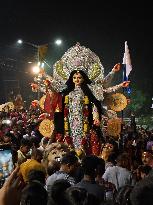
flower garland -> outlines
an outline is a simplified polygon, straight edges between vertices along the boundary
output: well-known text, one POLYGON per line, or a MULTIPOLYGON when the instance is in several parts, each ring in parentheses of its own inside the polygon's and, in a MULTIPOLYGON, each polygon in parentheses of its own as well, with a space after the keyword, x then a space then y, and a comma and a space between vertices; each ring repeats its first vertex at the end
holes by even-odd
MULTIPOLYGON (((88 96, 84 96, 83 103, 83 130, 82 143, 81 141, 82 146, 86 145, 87 141, 87 135, 89 131, 89 124, 88 120, 89 112, 88 107, 89 101, 88 96)), ((69 97, 70 96, 66 95, 64 101, 65 106, 64 109, 64 132, 65 130, 64 141, 69 145, 73 145, 72 139, 69 135, 69 129, 70 129, 69 125, 69 121, 68 117, 69 113, 69 97)))

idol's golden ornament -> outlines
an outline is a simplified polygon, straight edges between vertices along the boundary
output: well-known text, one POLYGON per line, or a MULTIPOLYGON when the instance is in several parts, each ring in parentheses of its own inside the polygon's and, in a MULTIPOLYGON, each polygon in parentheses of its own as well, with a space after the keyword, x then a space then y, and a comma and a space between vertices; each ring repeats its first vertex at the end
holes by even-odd
POLYGON ((121 120, 119 118, 115 118, 113 119, 109 119, 107 125, 107 131, 108 135, 114 137, 114 138, 118 138, 120 134, 121 130, 121 120))
POLYGON ((123 94, 119 93, 114 93, 116 94, 112 94, 109 98, 109 101, 108 106, 109 106, 111 110, 118 112, 124 110, 127 105, 127 100, 125 96, 123 94))
POLYGON ((39 126, 39 130, 41 134, 45 137, 46 137, 50 138, 54 130, 54 125, 53 121, 48 119, 44 119, 40 124, 39 126))

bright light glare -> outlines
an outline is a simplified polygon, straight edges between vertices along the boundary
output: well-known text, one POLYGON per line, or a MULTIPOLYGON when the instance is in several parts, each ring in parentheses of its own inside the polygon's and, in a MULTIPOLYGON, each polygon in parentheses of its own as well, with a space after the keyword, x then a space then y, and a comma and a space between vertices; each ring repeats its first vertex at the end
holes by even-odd
POLYGON ((32 68, 33 72, 33 73, 38 74, 40 72, 40 68, 37 66, 35 66, 32 68))
POLYGON ((20 38, 17 42, 18 44, 22 44, 23 42, 20 38))
POLYGON ((62 44, 62 40, 61 39, 57 39, 55 42, 56 46, 57 44, 58 46, 62 44))
POLYGON ((42 63, 41 66, 41 68, 44 68, 44 63, 42 63))
POLYGON ((11 120, 5 120, 5 123, 9 125, 10 123, 11 125, 11 120))

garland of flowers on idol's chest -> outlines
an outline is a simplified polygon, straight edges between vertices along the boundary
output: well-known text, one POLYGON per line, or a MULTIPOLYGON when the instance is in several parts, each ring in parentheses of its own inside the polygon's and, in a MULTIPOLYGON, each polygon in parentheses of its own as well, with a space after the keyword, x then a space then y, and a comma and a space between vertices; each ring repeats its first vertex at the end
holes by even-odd
MULTIPOLYGON (((82 146, 86 144, 87 140, 87 136, 89 132, 89 124, 88 120, 89 112, 89 101, 88 96, 84 96, 83 101, 83 131, 82 142, 82 146)), ((65 106, 64 109, 64 140, 68 145, 72 145, 73 143, 72 144, 72 139, 69 134, 70 129, 68 115, 69 117, 69 97, 70 96, 66 95, 64 101, 65 106)))

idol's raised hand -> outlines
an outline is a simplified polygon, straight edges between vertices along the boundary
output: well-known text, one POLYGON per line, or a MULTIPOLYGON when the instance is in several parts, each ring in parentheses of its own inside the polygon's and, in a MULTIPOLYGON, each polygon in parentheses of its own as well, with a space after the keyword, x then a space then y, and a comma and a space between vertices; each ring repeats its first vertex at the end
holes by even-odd
POLYGON ((129 86, 130 82, 131 81, 124 81, 122 84, 121 82, 122 86, 123 88, 124 86, 124 88, 129 86))
POLYGON ((112 70, 114 72, 118 72, 120 70, 121 66, 121 64, 119 63, 115 65, 112 70))

